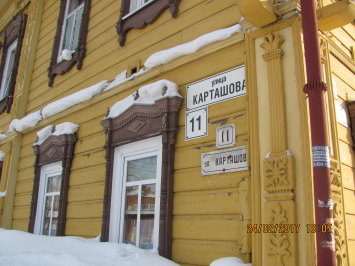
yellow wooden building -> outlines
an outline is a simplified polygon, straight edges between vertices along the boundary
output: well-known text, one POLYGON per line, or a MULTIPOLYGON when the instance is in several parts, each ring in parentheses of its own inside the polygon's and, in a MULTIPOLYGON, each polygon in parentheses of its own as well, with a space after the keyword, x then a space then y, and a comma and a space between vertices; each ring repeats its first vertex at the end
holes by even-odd
MULTIPOLYGON (((0 185, 0 223, 2 228, 20 230, 38 234, 76 236, 91 238, 101 235, 101 240, 133 244, 146 249, 159 248, 159 253, 181 265, 208 265, 218 258, 234 256, 254 265, 316 265, 312 169, 312 155, 307 95, 302 91, 306 81, 300 3, 295 0, 6 0, 0 2, 0 70, 0 151, 4 152, 0 185), (283 224, 285 231, 268 232, 271 227, 283 224)), ((326 97, 335 227, 335 243, 338 265, 355 265, 355 161, 351 101, 355 96, 355 23, 355 6, 352 1, 317 0, 320 44, 324 80, 328 87, 326 97)))

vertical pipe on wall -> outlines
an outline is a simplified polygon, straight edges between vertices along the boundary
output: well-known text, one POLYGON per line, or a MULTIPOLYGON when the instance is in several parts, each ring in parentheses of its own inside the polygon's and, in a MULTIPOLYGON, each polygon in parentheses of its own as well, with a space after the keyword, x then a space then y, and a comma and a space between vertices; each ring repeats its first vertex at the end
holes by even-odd
POLYGON ((333 206, 331 186, 329 148, 327 132, 325 101, 326 84, 322 80, 320 51, 315 1, 313 0, 301 0, 302 20, 307 80, 307 83, 304 87, 304 92, 308 95, 310 118, 311 135, 313 162, 313 176, 314 194, 315 214, 316 228, 315 226, 317 255, 317 265, 322 266, 329 265, 336 266, 335 242, 333 232, 327 228, 326 233, 322 233, 322 225, 327 224, 331 224, 334 229, 333 212, 333 206))

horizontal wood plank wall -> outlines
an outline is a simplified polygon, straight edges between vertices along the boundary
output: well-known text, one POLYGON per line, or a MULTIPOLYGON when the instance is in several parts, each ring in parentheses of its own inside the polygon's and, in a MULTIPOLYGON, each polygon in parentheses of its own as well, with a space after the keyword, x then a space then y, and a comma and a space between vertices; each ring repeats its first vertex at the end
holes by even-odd
MULTIPOLYGON (((45 4, 38 48, 36 54, 35 68, 32 75, 27 113, 39 110, 49 103, 106 79, 111 81, 135 61, 139 60, 143 63, 152 53, 190 41, 206 33, 233 25, 237 23, 237 7, 234 0, 218 1, 181 1, 178 18, 173 20, 168 10, 154 23, 141 30, 132 30, 128 33, 126 43, 123 48, 119 46, 114 25, 118 19, 121 2, 114 0, 93 0, 90 16, 87 51, 82 70, 78 71, 75 67, 63 76, 55 76, 53 88, 48 88, 47 68, 49 64, 59 9, 58 1, 48 0, 45 4)), ((236 123, 236 135, 237 146, 248 145, 247 120, 247 97, 240 97, 229 101, 209 106, 209 136, 185 142, 185 107, 184 103, 179 115, 179 128, 176 145, 174 199, 173 259, 182 265, 208 265, 215 259, 228 256, 236 256, 245 259, 239 252, 238 242, 241 226, 238 199, 238 184, 242 178, 248 176, 249 172, 240 172, 202 177, 200 173, 200 160, 202 152, 215 150, 216 127, 225 124, 236 123)), ((79 124, 78 140, 75 145, 73 161, 70 178, 66 230, 66 235, 75 235, 85 237, 95 237, 100 234, 103 199, 105 170, 105 152, 103 148, 106 137, 99 122, 104 118, 108 107, 128 96, 138 89, 136 87, 56 120, 52 124, 67 122, 79 124)), ((185 98, 187 84, 244 64, 245 52, 244 43, 239 43, 196 60, 145 82, 147 84, 162 79, 171 80, 179 86, 181 95, 185 98)), ((33 166, 35 158, 32 147, 39 129, 24 133, 20 158, 12 229, 27 230, 33 182, 33 166)))
MULTIPOLYGON (((348 244, 350 266, 355 264, 355 210, 355 157, 351 132, 350 119, 347 113, 347 120, 350 126, 346 127, 338 122, 339 147, 340 151, 340 160, 342 164, 342 177, 344 189, 344 203, 346 215, 345 214, 347 228, 348 244)), ((354 74, 332 55, 331 58, 332 77, 335 78, 337 88, 338 102, 346 106, 346 101, 349 99, 355 98, 354 74)))

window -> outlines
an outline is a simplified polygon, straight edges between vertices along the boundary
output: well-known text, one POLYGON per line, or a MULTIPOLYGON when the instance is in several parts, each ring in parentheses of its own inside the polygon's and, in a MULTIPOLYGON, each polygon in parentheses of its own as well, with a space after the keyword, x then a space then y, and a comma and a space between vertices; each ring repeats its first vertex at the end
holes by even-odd
POLYGON ((62 75, 67 72, 76 64, 78 70, 82 69, 83 59, 85 58, 86 50, 86 41, 89 19, 89 15, 91 7, 91 0, 62 0, 61 2, 60 11, 52 53, 50 64, 48 71, 49 82, 48 83, 49 87, 53 86, 54 79, 56 75, 62 75))
POLYGON ((41 172, 40 176, 38 201, 37 206, 37 210, 35 222, 34 234, 53 236, 56 236, 58 222, 59 210, 59 205, 60 193, 62 174, 62 167, 61 162, 47 165, 41 167, 41 172))
MULTIPOLYGON (((105 189, 104 193, 101 238, 102 242, 108 241, 126 243, 130 243, 144 249, 158 248, 159 254, 171 260, 172 238, 174 158, 174 145, 178 128, 178 115, 183 99, 182 97, 174 96, 160 98, 151 105, 135 104, 117 117, 104 118, 101 123, 106 133, 105 154, 106 164, 105 189)), ((161 90, 163 96, 166 90, 161 90)))
POLYGON ((156 21, 163 12, 165 10, 169 8, 173 18, 176 18, 178 13, 178 6, 181 0, 122 0, 121 4, 120 15, 119 20, 116 25, 116 29, 119 36, 118 40, 120 45, 124 46, 126 40, 126 36, 129 30, 134 29, 140 29, 145 28, 147 24, 151 24, 156 21))
POLYGON ((60 58, 61 54, 64 49, 75 52, 78 42, 81 19, 84 7, 84 0, 68 0, 67 5, 66 12, 63 25, 61 43, 58 56, 58 62, 62 61, 60 58))
MULTIPOLYGON (((0 114, 6 110, 8 114, 11 109, 16 82, 17 75, 19 62, 21 54, 22 43, 25 31, 27 15, 21 13, 17 15, 16 20, 13 20, 6 30, 2 32, 2 36, 4 40, 1 52, 2 52, 2 57, 0 67, 0 114)), ((1 49, 1 43, 0 46, 1 49)))
POLYGON ((17 45, 17 38, 11 45, 8 49, 4 68, 2 80, 0 90, 0 100, 6 97, 8 91, 10 80, 13 70, 15 58, 16 51, 17 45))
POLYGON ((56 131, 52 135, 43 134, 48 128, 54 126, 49 126, 43 129, 41 134, 36 134, 42 137, 46 136, 49 137, 37 144, 35 143, 32 147, 36 155, 34 167, 34 184, 32 194, 32 198, 30 210, 30 215, 28 227, 28 232, 38 234, 52 236, 64 236, 65 232, 65 228, 69 181, 71 162, 73 158, 74 145, 77 139, 76 130, 71 134, 64 134, 56 135, 61 128, 62 132, 69 132, 62 130, 64 125, 69 123, 64 123, 56 126, 56 131))
POLYGON ((112 215, 110 223, 110 241, 115 242, 131 244, 143 249, 149 249, 158 248, 159 236, 160 185, 161 183, 161 163, 162 145, 161 136, 154 138, 143 140, 116 148, 115 153, 114 165, 118 165, 114 170, 113 187, 111 201, 111 213, 115 213, 118 215, 112 215))
POLYGON ((151 3, 156 0, 131 0, 130 3, 129 13, 122 18, 125 19, 132 15, 138 11, 143 7, 151 3))

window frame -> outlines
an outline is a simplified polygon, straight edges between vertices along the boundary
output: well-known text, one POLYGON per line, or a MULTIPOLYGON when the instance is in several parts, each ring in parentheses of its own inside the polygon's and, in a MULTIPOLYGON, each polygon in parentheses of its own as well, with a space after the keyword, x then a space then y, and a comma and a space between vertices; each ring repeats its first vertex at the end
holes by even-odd
POLYGON ((10 113, 13 100, 13 96, 15 89, 16 81, 18 70, 19 63, 21 54, 22 44, 25 32, 27 19, 27 15, 20 12, 17 16, 11 23, 7 29, 1 33, 1 35, 4 41, 0 46, 2 54, 0 66, 0 93, 2 93, 2 89, 3 77, 5 75, 6 63, 8 56, 8 51, 14 43, 16 40, 17 42, 14 63, 6 95, 0 100, 0 113, 2 113, 6 110, 7 113, 10 113))
POLYGON ((32 146, 35 154, 34 173, 34 179, 31 204, 30 209, 30 214, 28 228, 28 233, 35 233, 35 227, 37 216, 38 201, 40 200, 40 189, 41 171, 43 166, 56 163, 62 164, 62 176, 59 203, 59 210, 56 236, 65 236, 65 231, 66 215, 68 196, 69 180, 71 163, 74 155, 74 148, 77 138, 77 134, 64 134, 62 135, 52 135, 41 144, 32 146))
MULTIPOLYGON (((62 175, 62 170, 63 170, 61 162, 55 162, 57 163, 48 164, 41 167, 40 179, 39 184, 39 190, 38 195, 37 210, 35 220, 34 231, 33 233, 38 235, 42 235, 44 216, 43 218, 45 211, 45 205, 47 193, 46 190, 47 186, 48 178, 51 177, 55 176, 59 174, 62 175)), ((60 191, 58 192, 54 192, 60 196, 60 191)), ((50 231, 49 229, 49 233, 50 235, 50 231)), ((53 213, 53 208, 52 211, 53 213)))
POLYGON ((84 0, 84 7, 81 19, 78 41, 78 43, 74 53, 72 55, 72 60, 64 60, 58 63, 58 59, 61 53, 60 48, 62 44, 62 40, 64 32, 66 19, 65 20, 66 15, 67 7, 69 0, 60 0, 60 11, 59 16, 57 22, 57 28, 56 33, 54 39, 51 58, 49 66, 47 71, 49 80, 48 82, 48 86, 51 87, 53 86, 55 75, 63 75, 71 70, 76 63, 77 70, 81 70, 86 53, 86 44, 89 20, 90 18, 91 0, 84 0))
MULTIPOLYGON (((124 222, 125 220, 124 215, 126 199, 126 193, 125 191, 127 187, 138 185, 143 183, 156 184, 156 189, 154 217, 154 237, 153 248, 158 248, 159 238, 160 203, 161 176, 162 154, 162 141, 161 136, 155 137, 132 143, 115 148, 114 163, 112 186, 111 207, 111 213, 115 213, 117 214, 110 217, 110 225, 109 241, 114 242, 123 243, 124 229, 124 222), (153 156, 157 156, 157 163, 156 182, 148 182, 155 179, 139 181, 132 181, 127 185, 126 176, 127 178, 127 166, 128 162, 133 160, 150 157, 153 156)), ((139 237, 137 233, 137 238, 139 237)))
MULTIPOLYGON (((134 143, 144 151, 144 147, 137 142, 159 136, 161 140, 162 153, 161 176, 159 230, 159 237, 158 250, 160 255, 171 260, 172 250, 173 186, 174 180, 174 164, 175 144, 178 127, 178 116, 183 100, 181 97, 175 96, 173 97, 164 97, 156 100, 154 104, 150 105, 135 104, 117 117, 111 118, 104 118, 101 123, 106 134, 106 141, 104 146, 106 153, 105 157, 106 161, 105 188, 103 202, 102 229, 101 230, 101 242, 105 242, 113 240, 115 236, 110 236, 110 229, 111 217, 119 214, 111 209, 113 184, 116 167, 114 163, 118 156, 115 152, 115 148, 128 144, 134 143)), ((163 91, 162 96, 166 93, 163 91)))
POLYGON ((130 0, 122 0, 119 19, 116 24, 116 31, 119 36, 118 43, 123 47, 126 41, 126 37, 128 32, 132 29, 141 29, 145 28, 149 24, 154 23, 166 9, 170 8, 170 12, 173 18, 176 18, 179 10, 178 7, 181 1, 182 0, 154 0, 148 2, 135 11, 130 12, 130 0))
MULTIPOLYGON (((8 73, 9 69, 10 58, 11 56, 11 52, 15 50, 14 61, 16 56, 16 51, 18 43, 18 39, 15 39, 12 44, 8 47, 6 55, 5 63, 2 77, 0 85, 0 101, 5 98, 9 88, 11 79, 11 75, 10 78, 9 83, 7 87, 6 94, 4 92, 4 88, 6 77, 8 73)), ((13 72, 14 65, 13 68, 12 67, 11 72, 13 72)), ((12 76, 12 73, 11 74, 12 76)))
MULTIPOLYGON (((74 15, 75 19, 73 22, 71 33, 73 35, 75 32, 75 28, 73 33, 73 29, 75 25, 77 17, 77 13, 82 7, 84 10, 85 5, 85 1, 83 1, 83 3, 77 7, 71 12, 68 15, 68 7, 69 9, 68 2, 71 0, 67 0, 66 8, 63 21, 61 38, 59 48, 58 50, 57 63, 61 63, 59 59, 62 51, 61 48, 63 46, 65 31, 67 21, 69 17, 74 15)), ((79 35, 80 33, 80 28, 79 30, 79 35)), ((72 38, 73 36, 71 36, 71 37, 72 38)), ((81 22, 80 23, 81 25, 81 22)))

